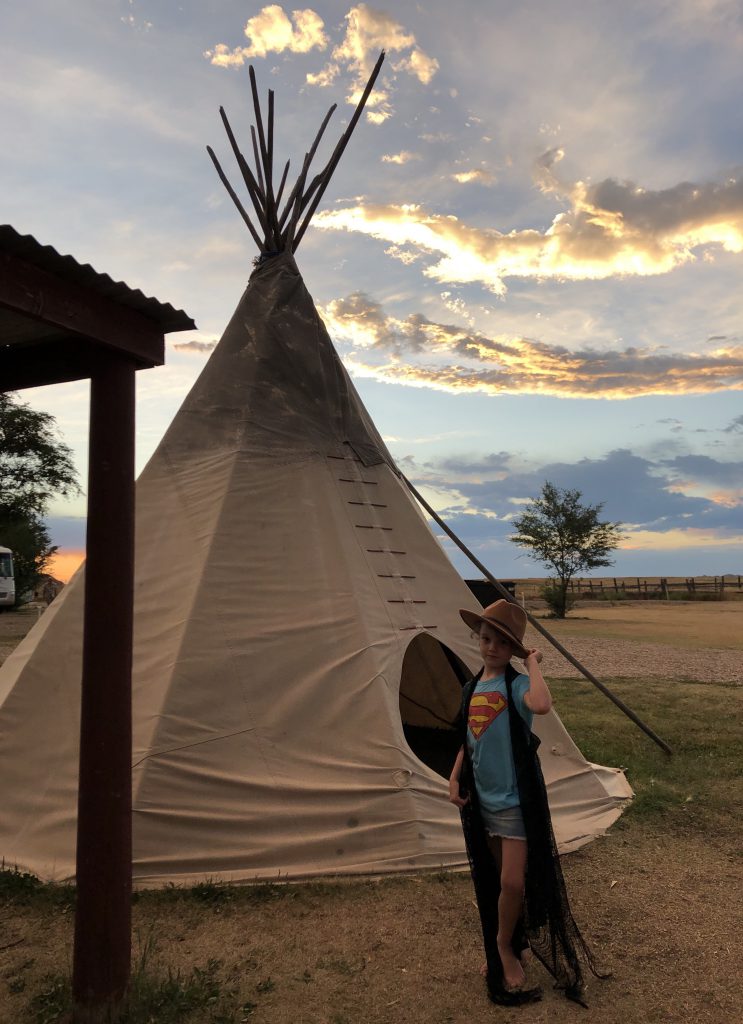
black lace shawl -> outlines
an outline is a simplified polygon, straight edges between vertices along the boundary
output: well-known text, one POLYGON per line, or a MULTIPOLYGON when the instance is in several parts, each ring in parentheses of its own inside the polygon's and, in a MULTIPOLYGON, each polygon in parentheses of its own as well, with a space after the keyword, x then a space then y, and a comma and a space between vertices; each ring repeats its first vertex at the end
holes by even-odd
MULTIPOLYGON (((552 827, 545 785, 537 752, 540 741, 530 730, 514 705, 511 686, 518 673, 508 664, 506 671, 509 725, 520 801, 528 846, 523 914, 514 932, 512 944, 516 957, 528 946, 555 979, 556 987, 563 989, 567 997, 585 1005, 583 997, 584 984, 579 954, 597 977, 605 977, 596 970, 591 953, 572 917, 552 827)), ((497 908, 500 889, 499 872, 488 846, 480 810, 466 738, 469 702, 482 671, 464 687, 459 727, 464 751, 460 787, 471 799, 461 810, 462 822, 481 923, 487 963, 487 982, 490 999, 500 1003, 509 1001, 497 948, 498 915, 497 908)))

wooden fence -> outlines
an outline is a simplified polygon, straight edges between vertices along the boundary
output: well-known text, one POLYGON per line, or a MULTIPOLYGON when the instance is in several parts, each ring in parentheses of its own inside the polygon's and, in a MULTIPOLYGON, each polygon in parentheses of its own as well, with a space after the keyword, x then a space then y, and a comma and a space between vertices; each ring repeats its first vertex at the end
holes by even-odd
POLYGON ((727 593, 743 592, 743 576, 728 574, 723 576, 679 578, 626 578, 576 579, 571 581, 569 589, 571 594, 577 597, 610 598, 659 599, 670 599, 673 592, 686 592, 687 594, 700 596, 717 594, 722 598, 727 593))

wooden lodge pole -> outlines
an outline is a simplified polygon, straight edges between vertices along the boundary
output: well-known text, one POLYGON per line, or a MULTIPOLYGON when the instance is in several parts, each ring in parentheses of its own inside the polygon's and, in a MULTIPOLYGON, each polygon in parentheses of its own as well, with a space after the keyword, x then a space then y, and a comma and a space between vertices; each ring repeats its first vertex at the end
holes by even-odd
POLYGON ((97 1022, 112 1019, 127 990, 130 973, 131 927, 131 749, 132 745, 131 688, 134 544, 134 364, 113 356, 107 366, 91 378, 87 540, 85 587, 77 849, 77 899, 73 962, 73 992, 76 1022, 97 1022), (101 609, 105 609, 105 628, 101 628, 101 609))

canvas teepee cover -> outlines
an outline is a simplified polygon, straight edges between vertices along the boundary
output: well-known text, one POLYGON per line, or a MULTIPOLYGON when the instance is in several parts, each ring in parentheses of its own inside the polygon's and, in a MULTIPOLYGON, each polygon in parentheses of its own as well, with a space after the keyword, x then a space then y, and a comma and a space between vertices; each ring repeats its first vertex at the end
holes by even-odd
MULTIPOLYGON (((387 872, 465 864, 459 817, 429 749, 416 745, 422 736, 445 738, 458 707, 462 667, 477 668, 477 652, 456 610, 473 604, 472 596, 445 556, 403 483, 330 341, 289 249, 258 266, 217 348, 137 483, 133 706, 134 883, 148 885, 204 879, 248 879, 387 872)), ((83 593, 81 571, 0 670, 0 766, 4 791, 0 820, 0 857, 47 879, 74 875, 83 593)), ((557 837, 563 851, 574 848, 606 830, 631 792, 621 772, 587 763, 553 712, 536 722, 557 837)))

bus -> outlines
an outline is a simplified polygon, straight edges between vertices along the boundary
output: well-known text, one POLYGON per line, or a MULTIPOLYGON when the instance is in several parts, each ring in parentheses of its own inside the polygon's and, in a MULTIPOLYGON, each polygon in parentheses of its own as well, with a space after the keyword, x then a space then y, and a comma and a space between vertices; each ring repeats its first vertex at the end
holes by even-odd
POLYGON ((0 611, 4 608, 15 606, 15 585, 13 561, 11 550, 5 547, 0 546, 0 611))

